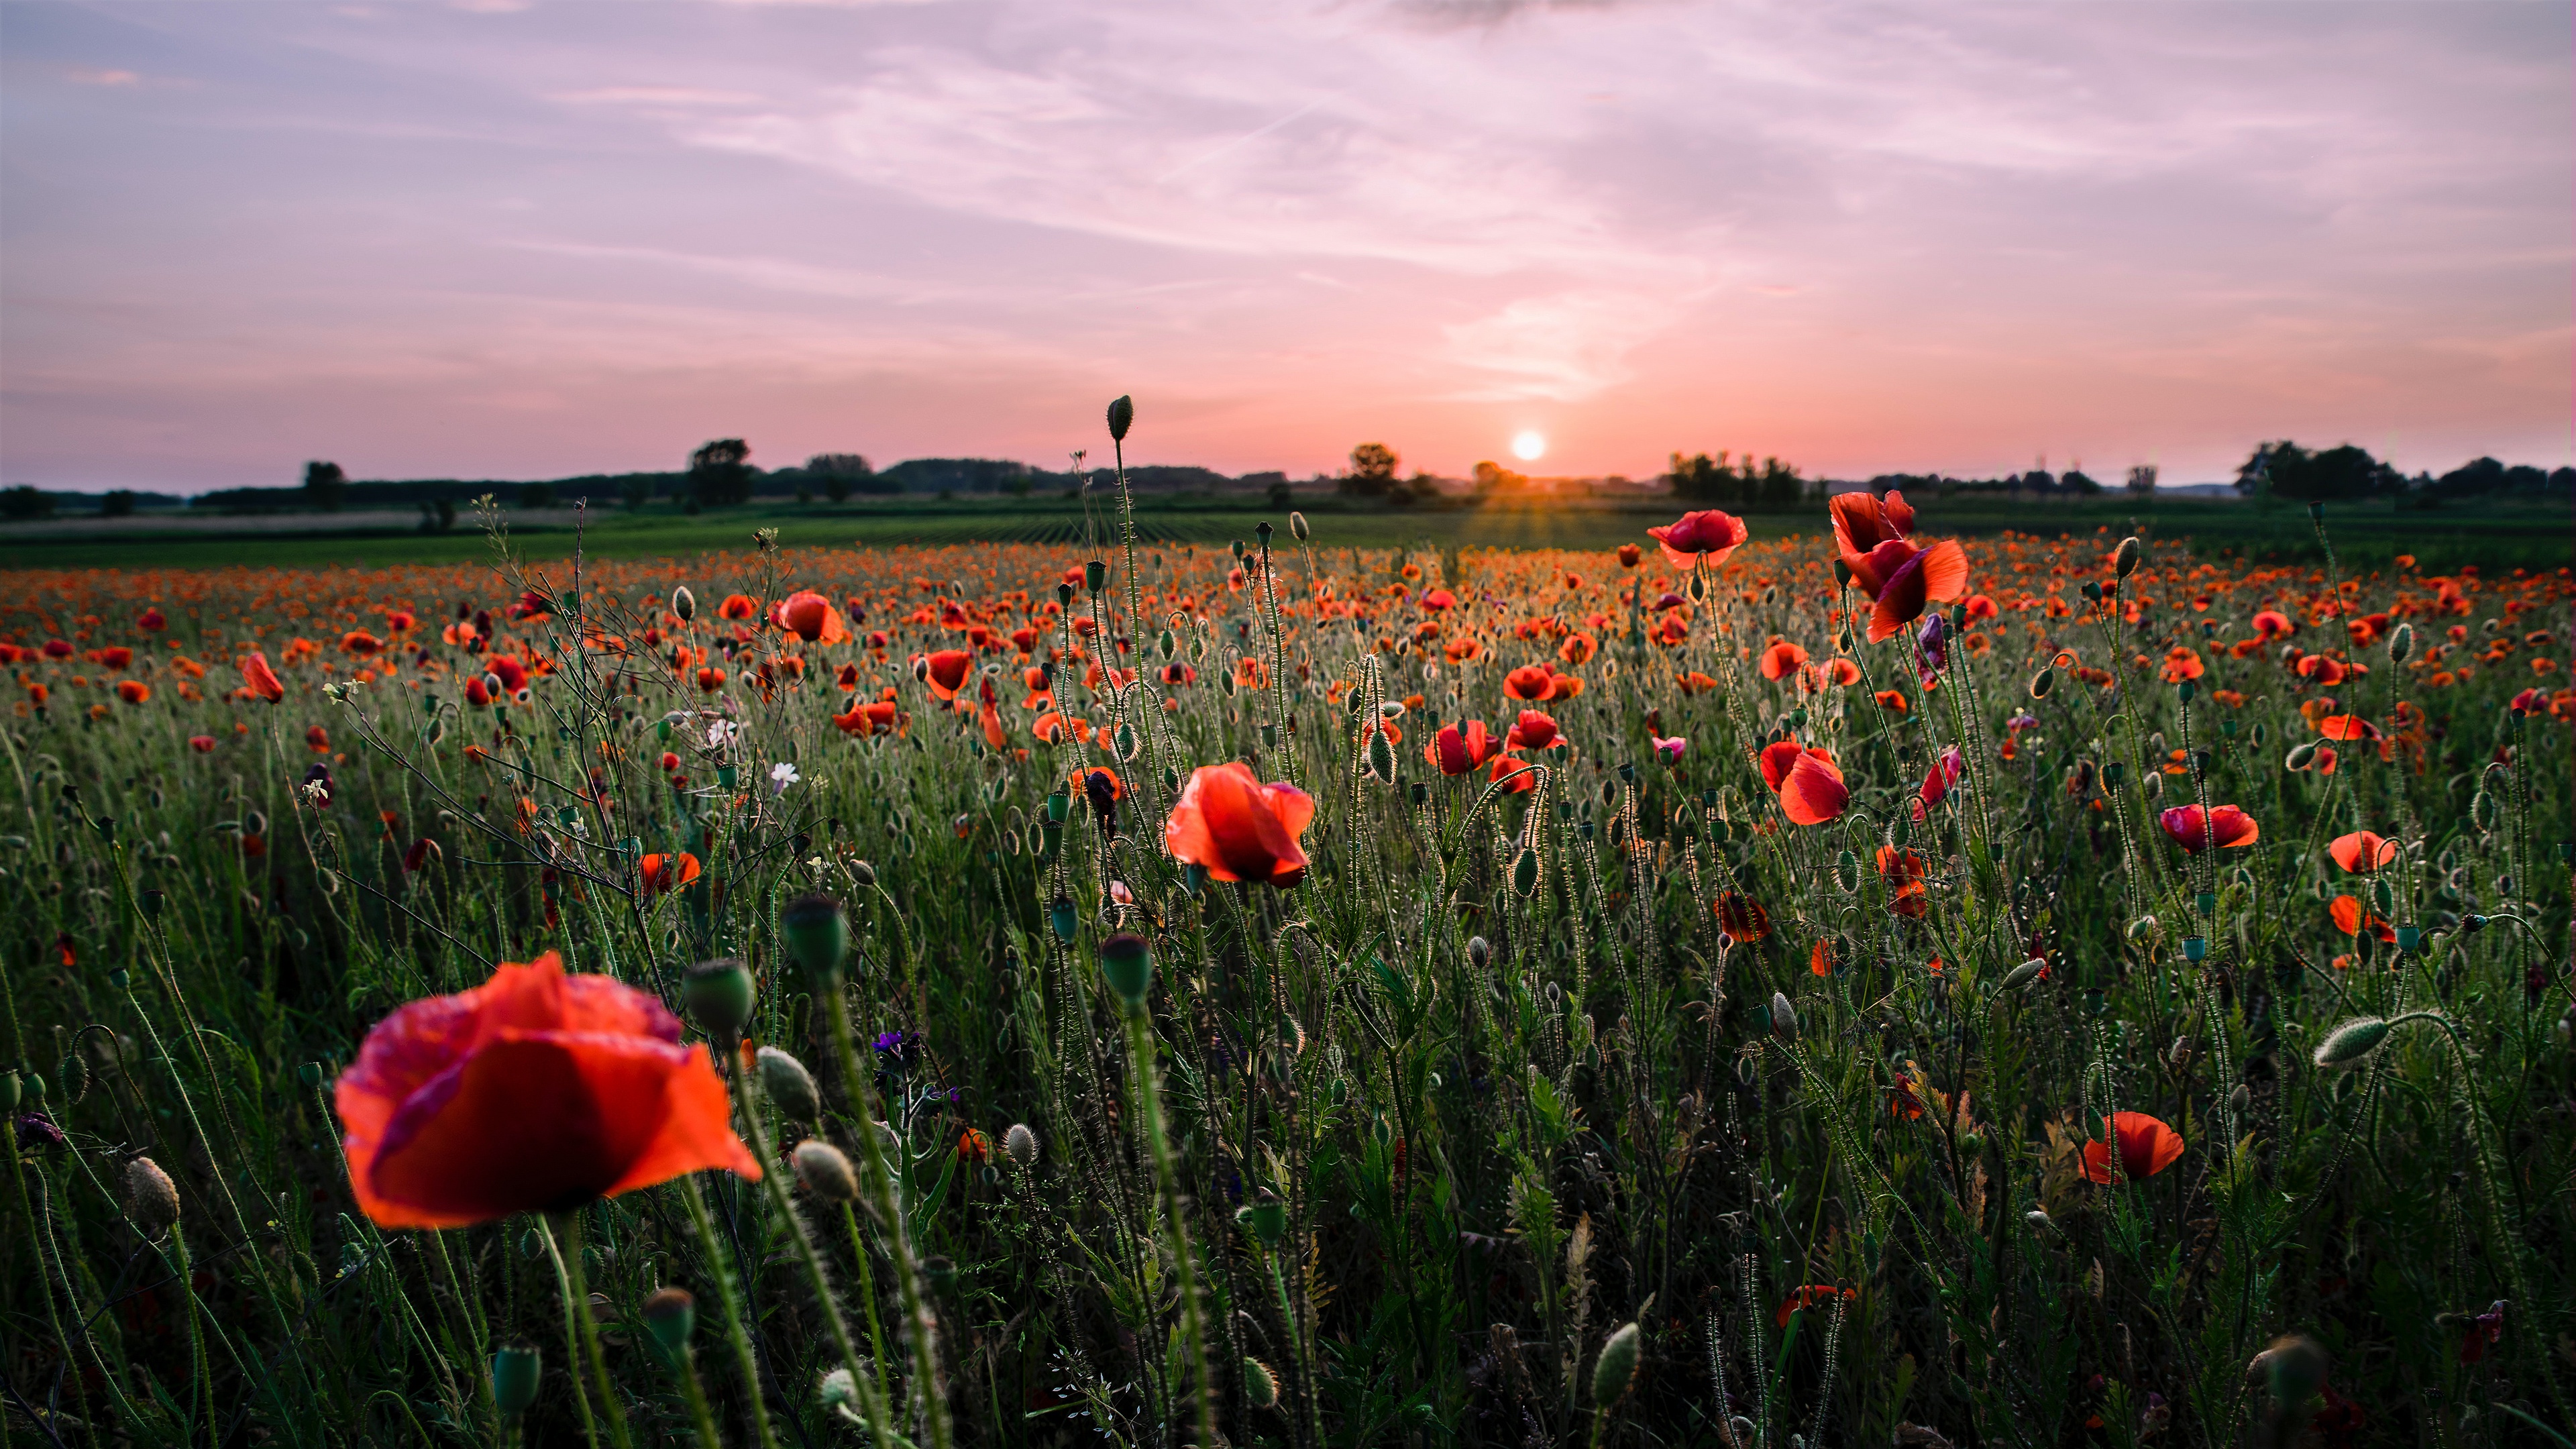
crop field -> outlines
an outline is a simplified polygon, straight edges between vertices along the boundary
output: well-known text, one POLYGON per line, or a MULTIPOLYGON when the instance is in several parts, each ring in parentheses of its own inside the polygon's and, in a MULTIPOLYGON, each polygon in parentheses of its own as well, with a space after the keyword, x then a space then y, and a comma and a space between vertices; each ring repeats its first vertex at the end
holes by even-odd
POLYGON ((2576 1417, 2576 1064, 2568 918, 2576 791, 2564 518, 2554 565, 2336 553, 2338 518, 2293 511, 2296 555, 2271 561, 2108 525, 1963 537, 1863 492, 1793 515, 1587 516, 1577 550, 1323 513, 1176 526, 1108 504, 1013 541, 858 548, 791 530, 680 558, 522 547, 497 523, 470 559, 350 567, 22 568, 0 583, 6 669, 0 1087, 15 1128, 0 1216, 0 1444, 64 1446, 1323 1446, 2568 1445, 2576 1417))

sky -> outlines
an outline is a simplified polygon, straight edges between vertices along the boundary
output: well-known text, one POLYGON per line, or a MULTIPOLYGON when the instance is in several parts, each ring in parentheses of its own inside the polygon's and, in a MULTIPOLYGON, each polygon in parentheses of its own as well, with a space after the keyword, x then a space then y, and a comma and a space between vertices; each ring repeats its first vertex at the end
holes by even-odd
POLYGON ((679 466, 702 440, 740 435, 771 468, 817 453, 1101 460, 1109 398, 1136 397, 1129 461, 1329 472, 1363 439, 1450 477, 1539 433, 1542 473, 1653 476, 1673 450, 1778 455, 1814 476, 2160 467, 2168 484, 2226 478, 2260 439, 2358 443, 2413 472, 2477 456, 2567 464, 2576 391, 2576 7, 2555 3, 1540 4, 1506 0, 854 3, 0 3, 0 483, 177 490, 293 482, 311 457, 364 477, 526 478, 679 466))

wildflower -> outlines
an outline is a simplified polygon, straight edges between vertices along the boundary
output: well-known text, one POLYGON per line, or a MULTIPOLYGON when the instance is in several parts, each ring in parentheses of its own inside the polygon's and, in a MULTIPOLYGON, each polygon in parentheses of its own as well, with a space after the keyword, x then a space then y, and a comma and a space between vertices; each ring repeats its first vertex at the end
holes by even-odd
POLYGON ((1279 888, 1291 887, 1304 879, 1309 863, 1298 841, 1314 816, 1315 801, 1303 791, 1284 782, 1261 784, 1246 763, 1233 762, 1194 769, 1166 823, 1165 846, 1179 862, 1204 867, 1212 878, 1227 882, 1260 881, 1279 888))
POLYGON ((1804 825, 1824 824, 1840 816, 1848 802, 1849 790, 1830 753, 1818 747, 1802 747, 1794 741, 1779 741, 1763 749, 1759 763, 1767 784, 1779 795, 1784 812, 1793 823, 1804 825))
POLYGON ((790 787, 798 782, 800 777, 796 766, 789 762, 777 762, 770 768, 769 775, 772 796, 782 795, 790 787))
POLYGON ((850 634, 839 612, 824 595, 808 590, 798 590, 781 601, 770 611, 770 622, 782 630, 793 633, 806 642, 830 644, 846 642, 850 634))
POLYGON ((1749 538, 1749 530, 1741 519, 1719 510, 1688 511, 1673 524, 1650 528, 1646 532, 1661 546, 1664 556, 1676 568, 1695 568, 1704 562, 1712 567, 1720 564, 1749 538))
POLYGON ((1642 556, 1639 547, 1632 543, 1623 543, 1616 549, 1616 556, 1621 568, 1633 568, 1637 566, 1642 556))
POLYGON ((1667 766, 1676 763, 1688 746, 1687 737, 1660 737, 1649 734, 1651 746, 1667 766))
POLYGON ((156 607, 147 607, 138 617, 137 622, 138 626, 148 632, 159 632, 166 628, 167 621, 165 615, 156 607))
POLYGON ((1505 743, 1508 748, 1545 749, 1554 748, 1565 743, 1558 722, 1551 716, 1538 710, 1522 710, 1509 730, 1505 743))
POLYGON ((1424 749, 1425 761, 1446 776, 1464 775, 1480 767, 1502 751, 1504 743, 1492 738, 1483 721, 1466 721, 1463 726, 1456 724, 1444 726, 1424 749))
POLYGON ((140 705, 146 703, 151 697, 152 692, 149 686, 139 681, 129 679, 119 681, 115 688, 120 700, 130 705, 140 705))
POLYGON ((1926 821, 1930 809, 1939 805, 1964 774, 1964 760, 1959 748, 1955 746, 1946 749, 1934 762, 1919 789, 1912 811, 1913 819, 1918 822, 1926 821))
POLYGON ((352 1187, 363 1212, 385 1227, 462 1227, 530 1211, 562 1208, 660 1183, 690 1171, 716 1167, 757 1179, 761 1166, 728 1127, 728 1095, 702 1048, 681 1046, 681 1025, 655 998, 600 975, 565 975, 559 956, 549 952, 531 964, 503 963, 484 986, 406 1004, 375 1026, 336 1088, 352 1187))
POLYGON ((246 687, 254 696, 272 704, 280 702, 284 694, 284 686, 269 664, 263 652, 254 651, 245 657, 240 666, 246 687))
POLYGON ((1550 699, 1553 677, 1549 669, 1543 665, 1527 665, 1509 671, 1504 680, 1504 692, 1507 697, 1532 703, 1550 699))
POLYGON ((2459 1362, 2472 1365, 2482 1360, 2487 1350, 2501 1341, 2507 1304, 2499 1299, 2484 1313, 2476 1315, 2469 1320, 2468 1332, 2459 1349, 2459 1362))
POLYGON ((2338 866, 2346 872, 2368 873, 2394 862, 2400 853, 2398 843, 2365 830, 2339 836, 2329 843, 2329 853, 2338 866))
POLYGON ((1519 757, 1506 753, 1493 758, 1488 775, 1489 783, 1502 785, 1507 794, 1526 793, 1535 789, 1538 781, 1537 767, 1519 757))
POLYGON ((2237 806, 2224 804, 2213 809, 2197 805, 2187 805, 2164 810, 2159 817, 2159 824, 2169 838, 2189 853, 2195 854, 2213 846, 2224 848, 2241 847, 2254 844, 2259 837, 2259 824, 2237 806))
POLYGON ((966 682, 972 667, 973 657, 969 652, 958 650, 939 650, 915 660, 916 677, 928 685, 936 697, 944 702, 953 701, 966 682))
POLYGON ((1792 673, 1811 658, 1807 650, 1786 641, 1774 641, 1764 651, 1760 660, 1759 669, 1765 679, 1776 681, 1792 673))
POLYGON ((1723 932, 1730 941, 1743 944, 1764 939, 1771 933, 1771 927, 1767 913, 1759 903, 1740 893, 1730 891, 1721 895, 1712 907, 1723 932))
POLYGON ((957 1142, 956 1155, 962 1161, 969 1161, 979 1164, 988 1163, 991 1152, 991 1144, 987 1135, 975 1128, 969 1126, 961 1134, 957 1142))
MULTIPOLYGON (((2186 1150, 2184 1140, 2162 1121, 2146 1114, 2121 1110, 2113 1115, 2111 1126, 2119 1146, 2122 1177, 2133 1181, 2153 1176, 2170 1166, 2186 1150)), ((2081 1170, 2084 1178, 2097 1183, 2112 1183, 2109 1141, 2098 1138, 2087 1141, 2082 1150, 2081 1170)))
POLYGON ((640 859, 639 869, 645 890, 650 894, 661 894, 688 886, 699 878, 702 869, 700 860, 691 853, 648 853, 640 859))
POLYGON ((1832 1285, 1815 1284, 1797 1287, 1775 1308, 1775 1326, 1785 1328, 1793 1314, 1802 1309, 1829 1302, 1838 1294, 1847 1301, 1856 1299, 1856 1290, 1832 1285))
POLYGON ((2397 938, 2393 925, 2375 914, 2365 910, 2361 902, 2351 895, 2338 895, 2329 904, 2329 920, 2341 934, 2357 937, 2366 931, 2385 944, 2393 944, 2397 938))
POLYGON ((1920 918, 1928 910, 1927 867, 1921 854, 1882 844, 1875 852, 1875 867, 1889 891, 1888 909, 1892 913, 1913 918, 1920 918))
POLYGON ((213 735, 192 735, 188 742, 191 749, 200 754, 212 753, 217 741, 213 735))

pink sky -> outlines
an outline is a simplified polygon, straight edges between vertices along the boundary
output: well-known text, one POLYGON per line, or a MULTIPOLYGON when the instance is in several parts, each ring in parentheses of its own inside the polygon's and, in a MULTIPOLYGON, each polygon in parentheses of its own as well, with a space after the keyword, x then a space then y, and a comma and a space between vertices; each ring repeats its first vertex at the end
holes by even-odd
POLYGON ((2161 464, 2168 483, 2223 478, 2259 438, 2360 443, 2414 471, 2489 453, 2517 462, 2568 463, 2576 361, 2576 110, 2569 5, 1921 5, 966 3, 53 5, 10 0, 0 30, 0 482, 173 489, 292 482, 303 459, 329 456, 360 477, 535 477, 676 465, 704 438, 740 434, 771 467, 820 451, 1060 459, 1105 444, 1099 409, 1120 391, 1139 400, 1132 461, 1325 471, 1364 438, 1453 476, 1532 429, 1551 440, 1539 472, 1654 474, 1672 449, 1773 453, 1827 476, 2161 464))

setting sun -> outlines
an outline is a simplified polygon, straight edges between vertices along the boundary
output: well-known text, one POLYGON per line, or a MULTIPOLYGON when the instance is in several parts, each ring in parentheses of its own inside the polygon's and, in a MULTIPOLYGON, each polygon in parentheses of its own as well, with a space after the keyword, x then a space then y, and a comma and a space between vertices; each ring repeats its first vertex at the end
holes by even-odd
POLYGON ((1511 444, 1511 450, 1515 457, 1523 461, 1532 461, 1541 457, 1546 451, 1546 439, 1540 433, 1533 431, 1523 431, 1514 437, 1511 444))

